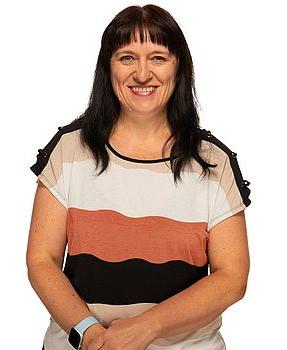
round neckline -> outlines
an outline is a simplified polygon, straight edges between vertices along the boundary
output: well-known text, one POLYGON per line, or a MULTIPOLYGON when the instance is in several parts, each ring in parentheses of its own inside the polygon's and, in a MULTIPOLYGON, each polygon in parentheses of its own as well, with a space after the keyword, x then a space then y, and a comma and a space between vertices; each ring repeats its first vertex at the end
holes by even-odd
POLYGON ((107 139, 106 144, 112 153, 118 157, 124 160, 132 162, 141 163, 156 163, 169 161, 172 158, 170 157, 155 159, 138 159, 126 156, 120 153, 112 147, 112 146, 107 139))

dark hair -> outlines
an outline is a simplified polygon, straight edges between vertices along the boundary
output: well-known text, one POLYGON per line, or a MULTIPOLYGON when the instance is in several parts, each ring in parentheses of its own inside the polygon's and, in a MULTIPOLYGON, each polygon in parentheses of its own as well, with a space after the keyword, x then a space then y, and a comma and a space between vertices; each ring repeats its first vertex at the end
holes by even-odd
POLYGON ((171 53, 177 57, 179 63, 174 91, 169 99, 167 107, 167 118, 172 134, 163 147, 163 155, 165 146, 173 136, 175 141, 170 154, 170 163, 175 183, 181 179, 180 173, 193 157, 201 165, 205 177, 208 167, 217 166, 208 163, 200 157, 199 150, 201 142, 199 120, 197 109, 198 104, 194 82, 194 74, 192 58, 184 36, 180 28, 169 12, 156 5, 150 4, 143 6, 131 6, 124 9, 117 14, 104 31, 101 41, 101 46, 95 71, 93 85, 88 106, 84 113, 72 122, 82 120, 81 139, 82 144, 88 145, 95 158, 97 168, 100 160, 103 164, 98 176, 108 167, 109 157, 105 144, 120 114, 120 104, 114 92, 110 79, 110 59, 114 52, 119 48, 135 40, 136 30, 139 31, 141 43, 145 41, 144 32, 148 33, 152 42, 167 47, 171 53))

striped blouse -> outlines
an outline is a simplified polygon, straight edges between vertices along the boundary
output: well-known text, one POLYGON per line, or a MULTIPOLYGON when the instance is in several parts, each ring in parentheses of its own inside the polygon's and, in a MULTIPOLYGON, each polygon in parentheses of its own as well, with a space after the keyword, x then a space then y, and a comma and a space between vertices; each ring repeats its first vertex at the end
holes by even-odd
MULTIPOLYGON (((200 178, 201 166, 194 158, 181 174, 182 181, 175 185, 168 158, 146 160, 131 158, 120 153, 107 142, 105 146, 110 158, 109 166, 101 175, 97 176, 96 164, 91 151, 80 143, 81 122, 77 121, 60 128, 44 148, 38 150, 37 161, 30 168, 37 177, 37 182, 41 181, 67 210, 66 234, 68 243, 64 261, 63 272, 93 314, 104 327, 108 327, 110 322, 116 318, 133 317, 187 288, 209 274, 209 264, 207 249, 210 229, 223 220, 246 208, 250 203, 248 181, 243 179, 237 160, 237 155, 207 130, 200 129, 201 139, 200 156, 211 164, 219 164, 214 168, 210 168, 210 174, 200 178)), ((189 349, 198 350, 222 350, 226 348, 220 329, 223 320, 221 315, 197 331, 187 332, 166 338, 157 338, 146 350, 166 349, 173 350, 189 349)), ((43 341, 43 350, 72 350, 67 334, 51 317, 43 341)))

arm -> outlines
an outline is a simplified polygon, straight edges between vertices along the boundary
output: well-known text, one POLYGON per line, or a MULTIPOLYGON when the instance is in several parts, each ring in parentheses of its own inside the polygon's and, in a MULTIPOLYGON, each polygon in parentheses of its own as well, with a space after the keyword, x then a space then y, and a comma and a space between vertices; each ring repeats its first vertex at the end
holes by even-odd
POLYGON ((136 317, 139 323, 148 324, 150 329, 152 330, 150 342, 157 338, 164 337, 168 337, 189 331, 193 331, 206 325, 211 322, 223 312, 228 307, 239 300, 244 296, 246 289, 249 270, 249 255, 244 210, 215 225, 210 231, 208 246, 208 253, 211 270, 211 274, 203 278, 190 287, 160 303, 136 317))
MULTIPOLYGON (((26 257, 26 262, 28 270, 28 278, 33 288, 53 318, 68 335, 71 327, 87 316, 93 316, 85 303, 76 292, 68 279, 62 271, 62 267, 65 249, 67 243, 66 238, 66 224, 67 210, 50 192, 40 181, 39 181, 35 196, 31 221, 27 248, 26 257)), ((86 329, 85 336, 93 330, 106 330, 101 324, 96 324, 86 329)))

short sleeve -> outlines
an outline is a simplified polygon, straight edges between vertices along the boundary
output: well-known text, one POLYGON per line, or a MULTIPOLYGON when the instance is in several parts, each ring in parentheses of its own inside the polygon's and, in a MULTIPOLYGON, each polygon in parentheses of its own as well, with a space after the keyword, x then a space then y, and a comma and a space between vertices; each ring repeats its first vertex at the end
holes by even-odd
POLYGON ((248 186, 250 182, 243 179, 239 166, 236 153, 227 151, 228 153, 224 153, 225 157, 219 157, 218 165, 215 169, 209 188, 209 210, 208 231, 222 221, 244 209, 252 203, 249 197, 250 193, 248 186))
POLYGON ((42 149, 38 149, 37 161, 30 168, 33 173, 37 176, 37 184, 40 180, 56 198, 65 208, 68 208, 67 190, 66 189, 64 166, 63 135, 59 130, 46 146, 42 149))

